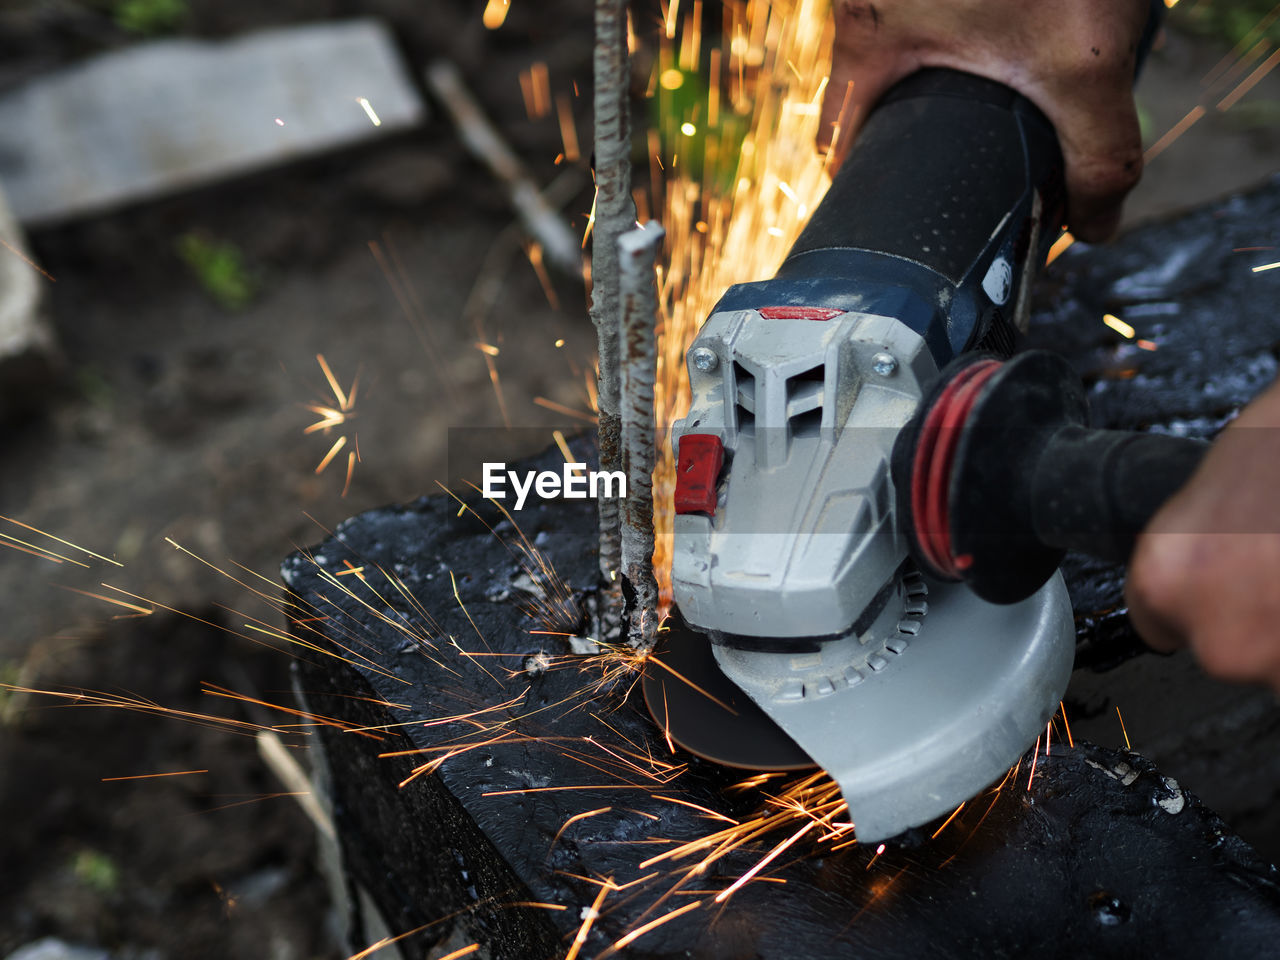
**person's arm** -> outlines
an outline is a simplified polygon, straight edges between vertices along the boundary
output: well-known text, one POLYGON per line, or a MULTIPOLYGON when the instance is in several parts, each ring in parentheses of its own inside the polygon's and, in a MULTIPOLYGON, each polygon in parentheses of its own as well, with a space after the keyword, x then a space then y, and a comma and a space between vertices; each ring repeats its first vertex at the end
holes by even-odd
POLYGON ((1129 567, 1126 589, 1131 621, 1151 647, 1167 651, 1188 644, 1205 670, 1225 679, 1266 683, 1280 691, 1280 385, 1273 385, 1218 436, 1192 480, 1157 513, 1139 539, 1129 567))
POLYGON ((1138 47, 1152 7, 1147 0, 835 0, 834 63, 824 102, 822 136, 828 141, 839 123, 835 149, 842 154, 869 108, 897 81, 923 67, 951 67, 1006 83, 1036 104, 1056 127, 1064 155, 1069 227, 1080 240, 1105 240, 1118 226, 1121 202, 1140 177, 1142 166, 1141 138, 1132 91, 1138 47))

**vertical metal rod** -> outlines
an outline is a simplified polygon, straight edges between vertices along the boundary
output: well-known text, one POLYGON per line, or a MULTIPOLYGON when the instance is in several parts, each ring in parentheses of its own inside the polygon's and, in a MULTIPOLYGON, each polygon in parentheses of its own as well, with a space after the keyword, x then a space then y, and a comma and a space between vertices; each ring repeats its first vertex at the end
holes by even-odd
POLYGON ((619 236, 617 243, 620 278, 621 314, 621 441, 622 463, 627 480, 627 496, 621 501, 621 562, 629 616, 628 642, 642 651, 652 648, 656 638, 658 589, 651 564, 655 546, 653 511, 652 476, 656 463, 655 440, 654 386, 656 377, 656 318, 659 305, 654 263, 665 232, 659 223, 652 222, 619 236))
MULTIPOLYGON (((598 336, 598 427, 600 470, 619 470, 620 393, 619 382, 619 307, 617 238, 635 224, 635 208, 631 193, 629 100, 630 66, 626 40, 627 0, 595 0, 594 95, 594 144, 596 191, 592 251, 592 279, 590 315, 598 336)), ((600 570, 606 580, 612 580, 621 565, 618 500, 603 497, 598 500, 600 513, 600 570)))

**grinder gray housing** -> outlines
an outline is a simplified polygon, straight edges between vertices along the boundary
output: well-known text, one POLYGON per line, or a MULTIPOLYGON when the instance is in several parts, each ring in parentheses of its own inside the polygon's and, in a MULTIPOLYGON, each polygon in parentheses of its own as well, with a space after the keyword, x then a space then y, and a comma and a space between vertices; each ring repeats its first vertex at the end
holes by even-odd
POLYGON ((900 518, 889 464, 896 435, 912 417, 938 370, 921 336, 891 317, 849 311, 821 319, 772 318, 754 310, 719 311, 708 320, 689 352, 692 408, 674 430, 674 444, 690 433, 718 436, 726 452, 713 514, 677 514, 672 574, 674 599, 687 623, 710 635, 719 668, 839 783, 860 839, 875 842, 948 812, 1002 774, 1045 728, 1066 686, 1075 647, 1070 605, 1059 574, 1023 603, 1000 607, 981 600, 958 584, 931 581, 913 570, 900 518))
POLYGON ((844 634, 895 574, 909 550, 894 521, 895 502, 889 468, 894 438, 919 405, 923 385, 938 372, 920 336, 892 318, 847 312, 827 320, 765 318, 755 310, 717 312, 707 321, 690 351, 691 408, 674 427, 674 443, 687 432, 719 436, 729 463, 713 516, 677 514, 672 576, 676 600, 687 622, 701 629, 757 637, 844 634))

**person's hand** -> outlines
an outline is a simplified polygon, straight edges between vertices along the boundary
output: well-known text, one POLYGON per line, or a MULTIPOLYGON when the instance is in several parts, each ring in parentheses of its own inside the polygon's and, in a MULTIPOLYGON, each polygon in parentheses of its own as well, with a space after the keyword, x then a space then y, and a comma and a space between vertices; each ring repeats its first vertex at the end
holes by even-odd
POLYGON ((1280 474, 1280 385, 1271 387, 1222 432, 1189 483, 1164 505, 1140 536, 1130 564, 1126 589, 1131 621, 1150 646, 1167 651, 1187 644, 1207 672, 1228 680, 1264 682, 1280 691, 1280 474))
POLYGON ((835 0, 834 62, 824 101, 820 146, 829 146, 833 129, 840 123, 835 146, 838 162, 870 108, 894 83, 923 67, 949 67, 993 79, 1014 88, 1038 106, 1055 126, 1064 155, 1069 227, 1080 240, 1105 240, 1119 224, 1120 203, 1142 174, 1142 145, 1132 93, 1137 49, 1151 9, 1149 0, 835 0))

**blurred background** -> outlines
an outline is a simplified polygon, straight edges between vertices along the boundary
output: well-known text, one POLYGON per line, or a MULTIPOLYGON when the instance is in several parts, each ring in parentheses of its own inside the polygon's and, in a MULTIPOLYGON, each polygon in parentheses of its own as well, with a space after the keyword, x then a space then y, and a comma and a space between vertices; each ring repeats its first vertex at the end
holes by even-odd
MULTIPOLYGON (((15 221, 1 234, 0 335, 0 514, 125 565, 116 567, 2 521, 0 705, 0 958, 47 937, 85 949, 82 957, 342 957, 309 821, 237 723, 271 722, 250 705, 209 695, 210 684, 273 703, 289 702, 288 660, 271 634, 283 622, 245 586, 270 593, 279 561, 359 511, 433 492, 448 475, 449 428, 513 427, 525 449, 590 418, 594 342, 582 280, 551 269, 540 241, 522 229, 501 182, 466 147, 424 68, 446 58, 573 236, 581 239, 590 211, 591 2, 575 0, 9 0, 0 1, 0 181, 15 221), (138 708, 121 711, 21 691, 101 690, 138 708), (170 157, 136 133, 160 117, 188 152, 170 157), (305 92, 332 80, 336 92, 321 110, 305 92)), ((1267 0, 1181 0, 1137 90, 1151 166, 1126 208, 1128 228, 1255 185, 1276 170, 1280 144, 1279 9, 1267 0), (1225 109, 1222 100, 1257 76, 1225 109)), ((636 95, 642 98, 668 3, 635 3, 636 95)), ((705 2, 704 17, 718 24, 720 4, 705 2)))

